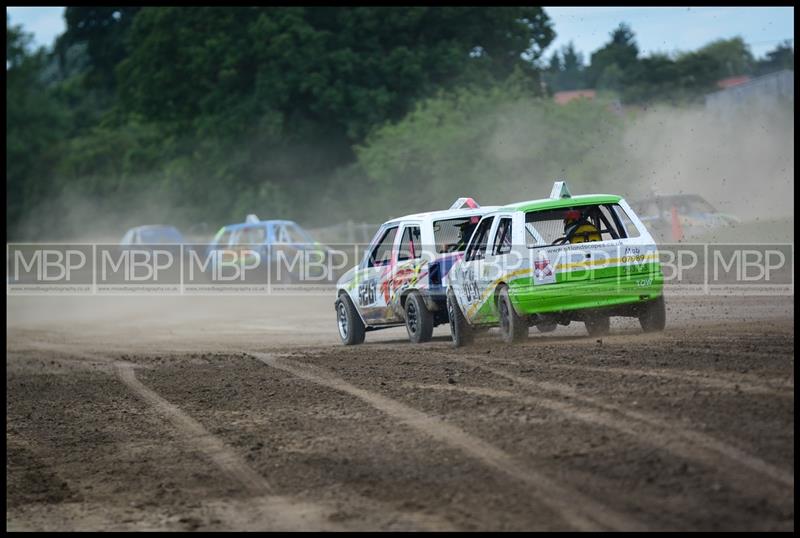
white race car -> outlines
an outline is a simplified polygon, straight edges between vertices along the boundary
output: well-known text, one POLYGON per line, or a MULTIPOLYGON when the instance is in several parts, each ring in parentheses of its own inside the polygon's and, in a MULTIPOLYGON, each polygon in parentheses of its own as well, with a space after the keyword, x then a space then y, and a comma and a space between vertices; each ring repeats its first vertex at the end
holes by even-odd
POLYGON ((408 215, 388 221, 379 228, 361 262, 338 280, 335 305, 338 330, 343 343, 349 345, 364 343, 365 332, 405 324, 411 341, 417 344, 430 340, 434 326, 449 322, 446 305, 446 292, 448 288, 448 273, 455 263, 460 260, 473 231, 483 215, 493 210, 498 206, 481 207, 471 198, 459 198, 448 210, 408 215))

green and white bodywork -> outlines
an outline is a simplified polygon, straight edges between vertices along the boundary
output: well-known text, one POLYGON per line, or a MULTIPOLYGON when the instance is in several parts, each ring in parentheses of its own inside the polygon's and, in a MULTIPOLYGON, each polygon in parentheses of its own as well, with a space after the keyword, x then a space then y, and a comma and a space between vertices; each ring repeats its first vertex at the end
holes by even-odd
POLYGON ((504 325, 498 299, 504 287, 516 315, 530 326, 537 325, 544 330, 552 330, 557 323, 566 324, 573 320, 586 321, 589 316, 628 316, 641 317, 654 307, 663 308, 663 276, 655 241, 628 203, 621 196, 602 194, 571 196, 564 182, 556 182, 550 198, 510 204, 485 215, 473 233, 464 257, 451 271, 449 292, 454 296, 468 327, 504 325), (564 215, 569 212, 595 216, 589 220, 599 233, 594 240, 573 243, 564 236, 564 215))

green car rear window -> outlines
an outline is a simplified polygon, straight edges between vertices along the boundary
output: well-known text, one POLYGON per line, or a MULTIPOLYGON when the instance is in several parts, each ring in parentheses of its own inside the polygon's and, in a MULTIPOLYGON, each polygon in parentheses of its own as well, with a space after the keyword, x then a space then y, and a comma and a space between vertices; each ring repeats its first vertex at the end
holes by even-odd
POLYGON ((526 244, 528 248, 579 242, 604 241, 638 236, 639 232, 623 209, 617 204, 595 204, 546 210, 530 211, 525 213, 525 230, 526 244), (574 225, 578 231, 566 237, 574 225))

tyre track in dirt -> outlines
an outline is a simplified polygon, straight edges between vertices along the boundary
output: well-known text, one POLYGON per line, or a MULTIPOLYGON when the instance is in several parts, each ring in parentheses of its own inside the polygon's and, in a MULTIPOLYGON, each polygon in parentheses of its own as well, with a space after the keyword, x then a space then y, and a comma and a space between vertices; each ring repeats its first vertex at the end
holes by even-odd
MULTIPOLYGON (((542 391, 559 394, 587 405, 616 413, 625 418, 613 420, 619 427, 627 429, 630 421, 638 423, 642 429, 638 436, 660 435, 663 431, 670 432, 669 443, 664 448, 671 450, 680 450, 685 455, 694 455, 695 459, 714 462, 721 456, 746 468, 789 488, 794 488, 794 476, 792 472, 783 470, 757 457, 747 454, 735 447, 701 432, 690 430, 674 422, 653 415, 627 409, 603 399, 582 394, 571 386, 551 381, 538 381, 500 369, 487 362, 483 357, 448 356, 449 359, 474 367, 478 367, 523 386, 535 389, 538 394, 542 391)), ((728 469, 733 473, 738 472, 737 467, 728 469)))
POLYGON ((87 302, 83 319, 75 316, 74 306, 54 299, 21 311, 20 298, 10 297, 7 352, 7 416, 44 452, 40 465, 20 450, 24 447, 7 432, 15 481, 38 465, 55 480, 36 480, 56 500, 59 475, 84 498, 41 502, 35 489, 10 488, 6 495, 20 504, 7 512, 7 526, 20 530, 298 530, 298 523, 277 521, 268 513, 284 509, 267 495, 250 496, 193 446, 193 437, 178 430, 117 378, 115 360, 134 363, 136 379, 214 434, 288 499, 305 499, 336 510, 329 521, 360 530, 447 529, 434 518, 467 530, 565 529, 561 517, 536 499, 532 485, 449 444, 418 432, 347 393, 311 383, 230 350, 247 348, 319 366, 339 378, 443 420, 490 444, 517 463, 580 490, 582 494, 652 528, 670 530, 793 530, 794 501, 786 485, 671 430, 671 424, 704 433, 773 464, 782 474, 793 467, 793 408, 790 399, 757 391, 781 385, 793 394, 793 298, 762 299, 754 311, 747 300, 733 298, 718 302, 743 310, 741 316, 717 315, 712 296, 687 301, 687 313, 655 336, 623 325, 596 344, 579 326, 532 338, 520 349, 497 346, 495 334, 477 339, 474 349, 451 351, 445 327, 440 327, 431 344, 410 346, 402 328, 370 333, 365 346, 340 346, 327 297, 316 302, 293 298, 254 302, 243 312, 237 299, 228 306, 204 301, 149 300, 129 316, 114 316, 119 298, 87 302), (664 420, 653 425, 558 391, 551 392, 452 361, 455 354, 479 355, 494 367, 533 381, 554 381, 594 400, 664 420), (518 400, 520 396, 549 399, 580 413, 600 413, 640 432, 648 428, 675 439, 657 451, 642 432, 635 437, 518 400), (638 371, 697 372, 734 385, 701 385, 698 380, 639 375, 638 371), (713 459, 711 468, 668 451, 675 442, 713 459), (400 522, 413 511, 432 517, 431 524, 400 522), (202 364, 212 362, 225 372, 225 384, 202 364), (493 396, 452 389, 498 390, 493 396), (286 311, 298 313, 290 331, 286 311), (738 379, 752 383, 734 392, 738 379), (595 369, 581 375, 580 362, 595 369), (254 452, 252 446, 261 440, 267 445, 254 452))
MULTIPOLYGON (((9 509, 14 509, 29 504, 35 505, 74 502, 80 498, 80 494, 74 490, 56 468, 49 464, 47 454, 23 433, 16 429, 7 416, 6 437, 7 465, 7 517, 9 509), (10 495, 11 491, 18 494, 15 496, 10 495)), ((77 531, 64 521, 62 530, 77 531)), ((22 527, 18 530, 34 530, 22 527)), ((12 526, 16 527, 18 521, 14 521, 12 526)))
POLYGON ((124 362, 115 362, 115 370, 118 378, 133 392, 189 439, 195 448, 207 455, 214 463, 220 469, 233 480, 241 484, 251 496, 261 496, 273 493, 273 489, 267 481, 252 469, 231 449, 220 439, 206 430, 202 425, 177 407, 160 396, 140 382, 136 377, 133 364, 124 362))
MULTIPOLYGON (((249 497, 232 502, 224 501, 204 502, 205 509, 220 518, 234 522, 239 530, 277 530, 298 531, 318 530, 325 531, 364 530, 376 522, 351 521, 347 522, 332 521, 337 510, 324 505, 275 494, 274 487, 221 439, 208 431, 202 424, 146 386, 136 377, 135 370, 143 366, 117 360, 91 352, 81 351, 76 345, 66 351, 49 343, 33 342, 29 347, 35 350, 44 350, 66 356, 48 359, 68 364, 73 368, 99 371, 115 375, 132 393, 143 401, 177 430, 194 450, 203 454, 232 481, 241 485, 249 497)), ((379 514, 372 519, 380 519, 382 524, 399 526, 403 529, 444 531, 454 530, 450 524, 434 515, 411 511, 398 512, 390 505, 348 493, 347 498, 349 505, 368 513, 379 514)))
POLYGON ((704 385, 710 388, 746 392, 756 394, 761 394, 790 399, 794 399, 793 387, 786 385, 781 386, 777 385, 762 384, 743 377, 723 377, 724 374, 690 370, 644 369, 616 367, 597 367, 581 365, 550 363, 544 363, 542 367, 579 371, 586 371, 634 376, 644 376, 671 379, 704 385))
MULTIPOLYGON (((696 448, 691 448, 683 444, 676 444, 673 436, 663 431, 655 430, 642 431, 641 425, 634 425, 620 421, 612 414, 589 408, 583 408, 561 401, 535 396, 520 395, 514 392, 475 386, 407 383, 402 386, 413 389, 458 392, 494 398, 507 399, 545 408, 558 413, 566 418, 583 422, 592 425, 599 425, 630 436, 650 445, 654 448, 666 450, 681 458, 692 460, 712 468, 720 468, 718 456, 713 453, 698 453, 696 448)), ((753 486, 750 481, 742 479, 738 472, 738 467, 727 465, 725 478, 742 491, 748 491, 753 486)), ((781 494, 779 489, 775 494, 781 494)))
MULTIPOLYGON (((345 526, 331 522, 328 517, 332 511, 307 502, 299 502, 276 495, 268 481, 254 470, 233 450, 226 445, 221 439, 207 431, 201 424, 139 381, 135 374, 136 365, 125 361, 118 361, 91 353, 73 350, 59 352, 71 357, 65 360, 73 366, 109 372, 109 366, 120 382, 175 428, 194 450, 203 454, 230 479, 241 486, 249 497, 247 501, 251 508, 258 511, 258 517, 249 516, 250 520, 256 519, 256 529, 267 523, 273 528, 284 530, 342 530, 345 526)), ((213 504, 209 507, 216 513, 225 513, 230 517, 247 521, 246 514, 238 504, 213 504)), ((36 343, 31 347, 54 351, 49 344, 36 343)))
POLYGON ((537 500, 558 514, 569 525, 579 530, 645 530, 645 526, 631 517, 617 513, 606 506, 522 464, 505 452, 491 444, 469 434, 456 426, 385 396, 357 387, 321 368, 271 354, 249 351, 247 353, 270 367, 285 371, 307 381, 349 394, 367 403, 382 412, 426 435, 457 449, 516 480, 521 480, 532 488, 537 500))
MULTIPOLYGON (((751 360, 757 361, 758 360, 770 359, 774 357, 776 353, 785 353, 787 349, 776 347, 772 349, 756 351, 745 349, 738 349, 736 354, 740 357, 746 357, 751 360)), ((715 349, 704 345, 688 345, 683 342, 679 342, 683 352, 693 356, 700 356, 721 357, 722 355, 719 349, 715 349)), ((670 342, 673 344, 678 344, 678 342, 670 342)))
POLYGON ((13 353, 7 357, 7 444, 19 447, 22 442, 28 453, 11 450, 7 452, 7 497, 7 527, 43 531, 58 530, 170 530, 191 527, 173 516, 176 510, 194 511, 196 500, 174 502, 169 490, 172 480, 180 480, 189 493, 196 491, 198 475, 220 476, 206 470, 206 463, 201 456, 187 450, 182 441, 164 429, 163 421, 113 376, 113 370, 105 371, 97 358, 78 368, 81 360, 47 355, 44 361, 29 357, 22 361, 13 353), (173 457, 181 450, 188 456, 176 461, 173 457), (158 461, 159 473, 150 462, 158 461), (49 476, 56 476, 56 482, 45 480, 49 476), (65 370, 65 363, 74 366, 65 370))

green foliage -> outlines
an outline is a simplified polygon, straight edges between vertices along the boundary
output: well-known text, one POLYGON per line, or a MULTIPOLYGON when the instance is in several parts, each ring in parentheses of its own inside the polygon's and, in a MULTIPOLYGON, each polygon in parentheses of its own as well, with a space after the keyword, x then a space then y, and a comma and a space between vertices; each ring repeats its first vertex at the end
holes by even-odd
POLYGON ((623 23, 610 36, 609 42, 593 53, 590 66, 582 66, 582 59, 574 50, 572 43, 553 53, 542 76, 550 92, 590 88, 617 94, 625 104, 668 103, 673 105, 702 102, 704 95, 717 90, 717 82, 724 78, 744 75, 759 76, 783 69, 794 69, 794 52, 789 41, 780 43, 762 59, 756 60, 741 37, 715 40, 697 50, 677 54, 672 56, 660 52, 639 58, 633 30, 623 23))
POLYGON ((135 18, 130 38, 136 45, 117 69, 120 85, 121 107, 130 113, 138 114, 146 121, 158 123, 168 131, 183 132, 198 129, 204 134, 231 134, 240 129, 247 118, 258 114, 255 96, 246 94, 252 89, 255 74, 253 67, 255 60, 249 52, 251 47, 246 30, 254 17, 256 8, 229 9, 221 8, 204 8, 188 9, 175 8, 146 8, 135 18))
POLYGON ((774 49, 766 54, 765 58, 757 62, 755 68, 755 74, 762 75, 785 69, 794 70, 794 53, 791 41, 787 40, 778 44, 774 49))
POLYGON ((455 82, 473 79, 504 80, 517 68, 527 69, 530 77, 536 77, 530 63, 521 59, 524 52, 536 58, 554 37, 541 8, 480 8, 420 7, 404 9, 367 7, 345 8, 249 8, 145 8, 136 18, 129 38, 136 46, 118 68, 123 107, 141 115, 147 120, 171 125, 181 132, 200 129, 203 133, 227 135, 240 131, 249 118, 273 111, 283 115, 286 136, 305 139, 310 132, 346 136, 349 142, 358 142, 376 124, 401 118, 416 99, 455 82), (480 54, 469 54, 479 48, 480 54))
POLYGON ((57 161, 59 154, 59 145, 65 132, 67 119, 64 111, 48 92, 38 76, 45 62, 44 50, 29 52, 31 36, 23 32, 20 26, 9 27, 7 17, 7 63, 6 78, 7 82, 6 105, 7 123, 6 152, 7 231, 13 234, 14 228, 26 211, 47 196, 50 188, 45 175, 50 167, 57 161))
POLYGON ((14 26, 9 26, 9 18, 7 13, 7 72, 17 70, 26 64, 30 65, 33 60, 28 50, 33 38, 32 34, 25 33, 20 25, 14 26))
POLYGON ((13 28, 8 31, 9 109, 15 108, 7 127, 9 160, 7 191, 14 207, 8 218, 14 235, 48 229, 44 218, 22 232, 21 219, 45 208, 49 218, 103 200, 101 209, 122 212, 126 204, 146 205, 148 216, 158 216, 157 207, 169 208, 168 220, 190 222, 213 221, 215 226, 253 212, 267 216, 319 218, 307 201, 319 198, 337 172, 354 161, 353 145, 387 121, 400 121, 420 98, 467 83, 488 87, 500 83, 534 94, 540 91, 535 63, 555 35, 545 12, 538 7, 425 7, 403 8, 365 7, 206 7, 189 9, 170 7, 69 7, 65 13, 67 28, 49 58, 34 57, 25 50, 25 37, 13 28))
POLYGON ((690 53, 681 56, 677 61, 663 54, 653 54, 640 60, 636 65, 632 66, 624 74, 620 71, 618 88, 623 100, 628 103, 667 102, 677 104, 700 100, 704 94, 716 90, 715 83, 720 77, 715 71, 718 66, 709 55, 701 53, 690 53))
MULTIPOLYGON (((621 23, 611 34, 609 43, 592 53, 590 66, 587 72, 587 82, 590 87, 595 87, 608 68, 614 64, 618 67, 612 70, 615 74, 617 69, 623 71, 636 64, 639 51, 634 34, 630 27, 626 23, 621 23)), ((606 74, 607 80, 611 78, 612 74, 606 74)))
POLYGON ((599 90, 606 90, 614 92, 620 92, 623 88, 623 80, 625 76, 625 70, 616 63, 611 63, 604 68, 596 82, 596 88, 599 90))
POLYGON ((63 59, 73 45, 81 43, 86 45, 91 67, 89 76, 86 80, 88 87, 114 89, 114 68, 126 56, 126 42, 129 28, 140 7, 112 7, 90 6, 88 7, 67 7, 64 12, 68 30, 56 42, 56 53, 63 59))
POLYGON ((543 75, 543 79, 553 92, 583 89, 587 88, 585 80, 586 76, 582 55, 575 50, 574 45, 571 41, 566 46, 562 47, 560 57, 558 51, 553 52, 548 68, 543 75))
POLYGON ((30 50, 30 36, 7 23, 7 231, 10 239, 60 239, 93 227, 114 235, 150 219, 185 226, 204 222, 210 230, 254 212, 264 217, 296 218, 309 225, 326 223, 331 215, 382 220, 389 214, 447 206, 458 194, 478 196, 483 203, 542 196, 556 177, 565 177, 578 191, 601 177, 614 185, 622 119, 602 103, 574 102, 562 107, 542 99, 542 80, 549 91, 593 88, 619 96, 624 103, 685 102, 699 99, 728 74, 762 74, 795 65, 790 43, 780 44, 763 59, 754 60, 742 39, 720 40, 684 55, 640 57, 632 29, 622 23, 586 65, 571 43, 552 55, 540 80, 540 61, 556 33, 542 7, 196 7, 94 7, 66 7, 67 29, 51 52, 30 50))
POLYGON ((752 73, 754 59, 748 46, 741 37, 736 37, 731 39, 722 39, 716 40, 700 48, 697 53, 701 55, 705 55, 711 58, 716 67, 714 75, 720 78, 752 73))
POLYGON ((633 33, 626 31, 617 30, 608 44, 592 57, 592 65, 587 72, 590 78, 598 73, 602 65, 612 56, 623 57, 623 51, 627 50, 628 59, 627 63, 614 62, 605 66, 596 81, 596 88, 617 92, 626 104, 664 102, 675 104, 697 103, 702 101, 704 95, 717 89, 716 82, 726 77, 755 74, 759 64, 754 59, 747 45, 740 37, 716 40, 695 51, 678 54, 674 58, 665 54, 655 53, 634 60, 633 33))
POLYGON ((622 120, 602 104, 579 100, 561 106, 500 88, 489 90, 462 90, 423 101, 401 122, 387 125, 373 134, 357 149, 358 163, 369 187, 384 193, 384 202, 373 210, 378 214, 390 214, 447 207, 457 196, 474 196, 483 204, 507 203, 513 200, 546 196, 554 180, 565 177, 578 193, 595 185, 600 178, 609 179, 611 186, 622 178, 614 178, 615 161, 620 152, 622 120), (403 200, 403 208, 397 208, 396 200, 403 200))

